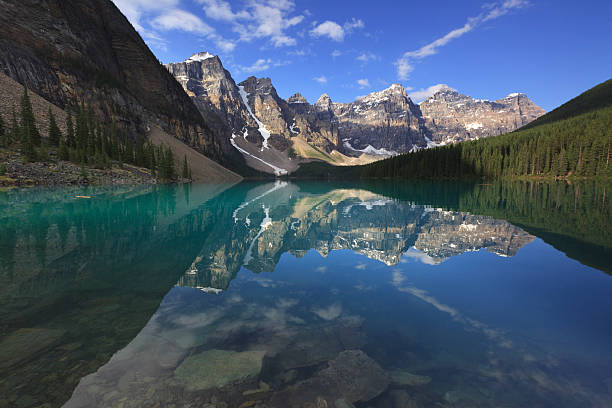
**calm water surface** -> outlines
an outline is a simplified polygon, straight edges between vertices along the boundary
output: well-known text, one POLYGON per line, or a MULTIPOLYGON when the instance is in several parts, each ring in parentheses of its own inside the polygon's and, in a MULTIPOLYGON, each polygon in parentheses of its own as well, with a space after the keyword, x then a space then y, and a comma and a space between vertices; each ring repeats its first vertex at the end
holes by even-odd
POLYGON ((611 187, 600 184, 535 184, 523 183, 480 185, 452 183, 350 184, 277 182, 234 185, 152 186, 13 190, 0 193, 0 407, 336 407, 612 407, 612 234, 611 187))

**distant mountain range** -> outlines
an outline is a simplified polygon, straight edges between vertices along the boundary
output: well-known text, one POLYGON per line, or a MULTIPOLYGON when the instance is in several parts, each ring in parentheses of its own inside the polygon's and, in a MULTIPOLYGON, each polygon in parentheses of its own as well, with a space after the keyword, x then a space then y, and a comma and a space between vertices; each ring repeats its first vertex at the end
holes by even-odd
POLYGON ((285 100, 280 98, 270 79, 250 77, 237 85, 218 57, 202 51, 183 62, 167 64, 168 68, 205 116, 213 112, 223 119, 225 126, 223 132, 231 138, 231 142, 245 157, 251 166, 263 171, 284 174, 294 171, 301 161, 315 159, 323 160, 336 165, 362 164, 406 152, 509 132, 529 123, 545 113, 524 94, 514 93, 496 101, 478 100, 462 94, 448 87, 444 87, 420 104, 415 104, 400 84, 393 84, 387 89, 364 96, 351 103, 336 103, 325 93, 312 106, 299 92, 285 100))

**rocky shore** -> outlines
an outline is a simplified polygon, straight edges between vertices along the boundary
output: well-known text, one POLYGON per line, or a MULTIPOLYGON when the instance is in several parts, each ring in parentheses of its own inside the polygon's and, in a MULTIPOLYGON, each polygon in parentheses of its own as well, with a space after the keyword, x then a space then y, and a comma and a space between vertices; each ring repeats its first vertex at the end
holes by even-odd
POLYGON ((56 160, 54 152, 50 154, 49 161, 28 162, 23 159, 22 155, 17 152, 3 149, 0 153, 0 162, 3 166, 4 174, 0 174, 0 187, 25 186, 54 186, 77 185, 109 185, 132 184, 155 184, 157 180, 148 169, 138 167, 127 164, 112 163, 111 168, 101 169, 90 167, 83 167, 67 161, 56 160))

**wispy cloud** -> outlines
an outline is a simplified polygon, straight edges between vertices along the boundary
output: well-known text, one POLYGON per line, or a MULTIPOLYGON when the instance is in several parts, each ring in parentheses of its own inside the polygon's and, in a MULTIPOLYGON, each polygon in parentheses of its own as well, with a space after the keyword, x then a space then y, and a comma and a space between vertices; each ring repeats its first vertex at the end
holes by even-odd
POLYGON ((361 79, 357 80, 357 83, 361 89, 369 88, 371 87, 370 83, 368 79, 361 79))
POLYGON ((468 18, 464 25, 449 32, 443 36, 416 50, 404 53, 402 57, 396 61, 397 71, 398 77, 403 80, 407 80, 410 74, 414 69, 415 63, 422 59, 437 53, 439 48, 444 46, 453 40, 459 38, 467 33, 472 31, 483 23, 503 16, 514 10, 526 7, 530 3, 526 0, 505 0, 501 2, 489 3, 483 6, 483 11, 477 16, 468 18))
POLYGON ((362 52, 356 59, 359 61, 366 63, 370 61, 373 61, 378 59, 378 56, 371 52, 362 52))
POLYGON ((238 71, 244 73, 255 73, 265 71, 271 69, 269 68, 278 67, 290 64, 290 61, 286 61, 267 59, 262 59, 257 60, 252 64, 248 66, 238 66, 238 71))
POLYGON ((178 9, 172 9, 156 17, 151 23, 154 28, 161 30, 179 30, 189 32, 203 36, 207 36, 214 33, 214 29, 195 15, 186 11, 178 9))
POLYGON ((331 54, 332 57, 335 58, 340 56, 341 54, 342 56, 342 52, 338 50, 334 50, 331 54))
POLYGON ((322 84, 326 84, 328 81, 328 80, 324 75, 319 77, 315 77, 314 79, 315 81, 322 84))

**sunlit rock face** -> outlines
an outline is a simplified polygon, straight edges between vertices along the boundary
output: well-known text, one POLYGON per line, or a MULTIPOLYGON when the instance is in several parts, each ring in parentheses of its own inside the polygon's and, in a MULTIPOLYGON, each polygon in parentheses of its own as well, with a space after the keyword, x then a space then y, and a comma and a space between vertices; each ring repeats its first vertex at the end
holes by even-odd
POLYGON ((231 220, 213 241, 207 242, 187 273, 178 283, 182 286, 194 286, 206 291, 213 289, 226 289, 242 267, 257 273, 274 271, 281 256, 288 252, 299 258, 314 248, 323 257, 335 250, 351 250, 390 266, 398 264, 404 256, 418 259, 425 263, 437 264, 462 253, 484 249, 500 256, 513 256, 524 245, 532 241, 535 237, 507 222, 487 217, 400 202, 363 190, 334 190, 321 194, 302 193, 294 184, 278 182, 258 189, 233 212, 231 220))
POLYGON ((423 148, 427 146, 425 139, 426 133, 419 109, 408 97, 404 88, 398 84, 394 84, 382 91, 372 93, 351 103, 341 104, 336 103, 332 105, 333 114, 338 122, 340 136, 343 141, 343 148, 348 153, 358 151, 390 155, 409 151, 415 147, 423 148))
POLYGON ((182 62, 166 64, 166 67, 183 87, 189 96, 193 99, 200 111, 214 111, 232 129, 242 129, 249 123, 250 117, 241 99, 237 86, 229 72, 225 70, 219 58, 208 53, 199 53, 182 62))
POLYGON ((496 101, 480 100, 462 94, 448 87, 444 87, 419 105, 428 131, 433 142, 439 144, 447 144, 497 135, 513 131, 527 124, 546 113, 543 109, 533 103, 525 94, 513 93, 496 101))

